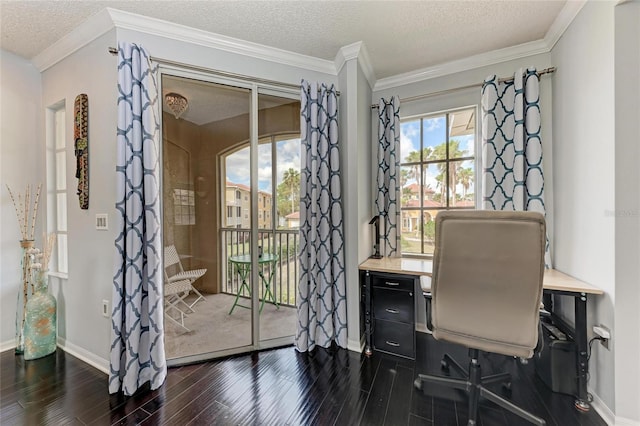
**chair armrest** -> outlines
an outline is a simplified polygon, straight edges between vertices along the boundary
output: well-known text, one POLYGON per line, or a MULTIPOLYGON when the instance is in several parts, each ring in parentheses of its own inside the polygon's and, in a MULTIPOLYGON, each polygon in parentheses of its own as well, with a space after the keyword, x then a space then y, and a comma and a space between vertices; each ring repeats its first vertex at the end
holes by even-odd
POLYGON ((420 276, 420 283, 423 294, 426 304, 426 325, 428 330, 432 332, 431 308, 432 295, 431 290, 431 276, 420 276))

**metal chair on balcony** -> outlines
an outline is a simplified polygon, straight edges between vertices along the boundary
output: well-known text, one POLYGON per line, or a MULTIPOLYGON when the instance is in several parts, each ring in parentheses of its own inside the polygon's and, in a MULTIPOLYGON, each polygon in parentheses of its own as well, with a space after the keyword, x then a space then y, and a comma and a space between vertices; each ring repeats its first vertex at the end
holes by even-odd
POLYGON ((184 289, 177 297, 193 312, 193 307, 199 300, 204 300, 204 296, 194 287, 193 283, 201 277, 207 272, 207 269, 201 268, 203 269, 184 270, 180 258, 174 245, 169 245, 164 248, 164 263, 165 285, 165 294, 167 285, 177 282, 184 281, 188 281, 189 285, 189 288, 181 286, 184 289), (192 290, 197 296, 195 300, 189 304, 185 299, 192 290), (167 271, 168 269, 177 270, 177 272, 170 275, 167 271))

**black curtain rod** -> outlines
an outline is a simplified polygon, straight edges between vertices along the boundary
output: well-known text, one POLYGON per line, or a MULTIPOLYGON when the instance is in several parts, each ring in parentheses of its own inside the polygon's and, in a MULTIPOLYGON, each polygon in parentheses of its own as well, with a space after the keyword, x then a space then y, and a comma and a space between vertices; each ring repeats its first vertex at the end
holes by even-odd
MULTIPOLYGON (((478 83, 469 85, 445 90, 419 95, 403 99, 399 99, 401 103, 414 101, 436 96, 450 93, 471 88, 482 87, 483 83, 478 83)), ((556 71, 556 67, 550 67, 537 72, 536 73, 539 77, 543 75, 552 73, 556 71)), ((513 81, 513 77, 507 77, 505 78, 501 78, 497 81, 501 83, 513 81)), ((373 110, 379 108, 379 104, 372 104, 371 107, 373 110)))

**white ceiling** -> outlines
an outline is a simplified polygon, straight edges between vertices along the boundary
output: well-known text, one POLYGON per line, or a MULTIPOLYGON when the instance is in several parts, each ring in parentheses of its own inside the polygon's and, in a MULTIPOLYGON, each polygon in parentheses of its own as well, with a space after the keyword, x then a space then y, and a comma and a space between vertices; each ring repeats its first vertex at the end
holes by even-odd
POLYGON ((164 20, 215 33, 318 58, 333 61, 341 47, 360 41, 364 42, 375 77, 379 79, 410 72, 529 42, 543 40, 565 5, 566 0, 539 0, 411 1, 85 1, 14 1, 0 0, 0 16, 1 48, 29 59, 33 58, 74 29, 89 17, 108 7, 164 20))

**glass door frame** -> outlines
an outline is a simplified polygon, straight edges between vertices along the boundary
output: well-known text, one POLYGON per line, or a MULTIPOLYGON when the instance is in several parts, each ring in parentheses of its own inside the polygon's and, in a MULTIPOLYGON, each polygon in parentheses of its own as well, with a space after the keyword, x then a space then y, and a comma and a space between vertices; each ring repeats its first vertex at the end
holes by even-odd
MULTIPOLYGON (((258 242, 258 152, 259 139, 258 118, 258 98, 261 93, 299 100, 300 96, 298 91, 264 83, 250 82, 240 79, 230 78, 217 75, 215 71, 209 72, 191 69, 160 63, 157 74, 160 143, 158 155, 158 161, 162 168, 162 172, 159 184, 159 193, 164 194, 164 160, 163 156, 164 128, 162 109, 163 95, 162 81, 164 76, 178 77, 249 90, 250 94, 249 120, 250 124, 250 153, 251 221, 250 243, 251 269, 250 276, 251 298, 251 344, 214 352, 209 352, 173 359, 167 359, 167 366, 174 366, 209 360, 222 357, 281 346, 293 343, 293 337, 283 337, 264 341, 260 341, 259 288, 261 283, 259 275, 257 250, 258 242)), ((164 198, 160 197, 162 231, 164 235, 164 198)), ((218 229, 222 228, 225 216, 220 213, 217 225, 218 229)), ((224 207, 224 191, 221 191, 217 205, 224 207)), ((226 182, 226 176, 220 176, 220 182, 226 182)), ((222 272, 219 272, 217 280, 221 280, 222 272)), ((220 153, 215 160, 220 164, 220 153)), ((160 266, 164 268, 164 258, 160 266)), ((220 175, 224 172, 220 169, 220 175)))

